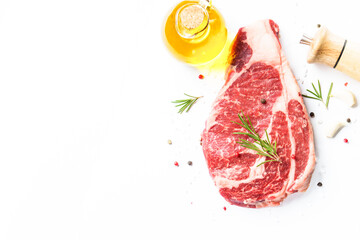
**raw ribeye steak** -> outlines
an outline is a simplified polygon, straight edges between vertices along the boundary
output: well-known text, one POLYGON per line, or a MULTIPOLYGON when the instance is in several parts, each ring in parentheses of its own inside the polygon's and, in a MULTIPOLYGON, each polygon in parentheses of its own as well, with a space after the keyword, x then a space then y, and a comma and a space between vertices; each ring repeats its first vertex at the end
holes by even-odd
POLYGON ((210 174, 223 197, 232 204, 245 207, 256 208, 279 205, 286 196, 292 193, 305 191, 308 187, 315 165, 315 155, 312 128, 301 96, 299 87, 292 73, 288 63, 281 49, 278 25, 271 20, 264 20, 242 28, 238 32, 232 44, 225 84, 220 91, 216 99, 202 135, 202 146, 210 174), (273 161, 258 165, 270 158, 259 155, 253 150, 243 147, 238 143, 240 138, 248 138, 244 135, 235 135, 234 132, 247 132, 244 128, 234 122, 240 122, 238 115, 242 113, 249 118, 255 130, 262 139, 266 139, 266 130, 272 143, 277 142, 276 149, 281 161, 273 161))

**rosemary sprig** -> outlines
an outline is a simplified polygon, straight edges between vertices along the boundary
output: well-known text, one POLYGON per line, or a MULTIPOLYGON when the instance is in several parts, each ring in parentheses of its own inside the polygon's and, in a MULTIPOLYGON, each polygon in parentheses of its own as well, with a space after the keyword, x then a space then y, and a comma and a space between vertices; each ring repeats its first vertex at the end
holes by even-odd
POLYGON ((306 89, 306 91, 307 91, 313 95, 314 96, 310 96, 308 95, 302 94, 302 96, 308 98, 318 100, 324 103, 324 104, 328 109, 329 101, 331 96, 332 86, 333 88, 333 83, 331 83, 329 90, 327 95, 326 102, 324 102, 322 94, 320 81, 318 79, 318 88, 317 90, 313 82, 312 84, 313 88, 313 91, 306 89))
POLYGON ((198 99, 202 97, 203 96, 197 97, 196 97, 189 95, 185 93, 183 94, 191 98, 187 99, 185 99, 172 101, 172 103, 178 104, 174 106, 177 107, 181 107, 178 112, 179 113, 181 114, 182 113, 186 110, 187 113, 193 105, 198 99))
POLYGON ((257 167, 265 163, 269 162, 276 161, 280 162, 280 159, 277 153, 277 142, 275 141, 271 142, 269 138, 269 136, 266 130, 265 129, 266 139, 261 139, 259 135, 255 130, 253 126, 249 117, 250 116, 245 116, 243 112, 242 111, 242 115, 238 114, 239 120, 240 118, 241 123, 240 123, 233 121, 233 123, 235 123, 239 125, 247 130, 247 132, 236 132, 233 134, 245 135, 255 140, 254 142, 251 142, 247 140, 243 139, 240 138, 238 143, 243 147, 253 150, 259 155, 264 156, 269 158, 269 159, 257 165, 257 167))

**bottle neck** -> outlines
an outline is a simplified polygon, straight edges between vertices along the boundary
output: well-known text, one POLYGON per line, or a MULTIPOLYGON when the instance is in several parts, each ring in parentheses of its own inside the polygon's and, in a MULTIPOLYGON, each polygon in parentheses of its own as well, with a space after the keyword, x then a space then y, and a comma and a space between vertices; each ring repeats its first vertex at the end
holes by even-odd
MULTIPOLYGON (((192 40, 197 40, 195 41, 202 40, 207 35, 209 28, 209 16, 208 12, 204 6, 196 3, 189 3, 179 8, 175 16, 175 27, 177 32, 182 38, 192 40)), ((204 1, 207 2, 209 1, 204 1)))

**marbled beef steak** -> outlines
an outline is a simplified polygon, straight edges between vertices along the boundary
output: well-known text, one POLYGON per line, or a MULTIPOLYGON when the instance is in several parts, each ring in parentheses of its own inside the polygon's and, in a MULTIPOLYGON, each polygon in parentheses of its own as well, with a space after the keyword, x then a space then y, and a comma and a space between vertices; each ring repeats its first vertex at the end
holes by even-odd
POLYGON ((226 77, 226 81, 216 99, 202 135, 202 146, 210 174, 223 197, 232 204, 245 207, 256 208, 279 205, 282 200, 289 194, 304 191, 308 188, 315 164, 314 142, 312 129, 299 88, 281 48, 278 25, 271 20, 263 20, 240 29, 237 34, 232 45, 226 77), (241 135, 235 135, 234 132, 247 132, 233 121, 239 122, 238 114, 242 112, 249 117, 255 130, 264 138, 266 129, 271 141, 277 141, 277 150, 281 162, 268 162, 259 166, 258 165, 268 159, 247 148, 242 147, 238 142, 241 135))

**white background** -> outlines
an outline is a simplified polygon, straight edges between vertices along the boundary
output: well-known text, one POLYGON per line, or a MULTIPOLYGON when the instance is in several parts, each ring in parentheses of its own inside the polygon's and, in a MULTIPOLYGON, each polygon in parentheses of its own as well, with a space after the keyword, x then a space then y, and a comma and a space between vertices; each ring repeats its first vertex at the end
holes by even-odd
MULTIPOLYGON (((230 205, 220 196, 208 173, 199 140, 213 100, 223 83, 223 77, 209 72, 203 72, 174 59, 164 46, 161 33, 163 22, 167 14, 178 1, 140 1, 80 0, 42 1, 0 0, 0 240, 22 239, 223 239, 356 239, 360 239, 359 168, 359 130, 360 108, 348 108, 341 102, 333 98, 327 111, 321 103, 308 99, 304 100, 308 109, 317 115, 312 120, 316 144, 317 165, 308 192, 290 195, 278 208, 248 209, 230 205), (205 96, 187 113, 179 114, 171 101, 183 98, 183 93, 205 96), (353 120, 332 139, 326 138, 322 130, 330 118, 344 121, 348 116, 353 120), (197 78, 199 73, 206 75, 204 81, 197 78), (343 142, 344 138, 350 139, 348 145, 343 142), (190 159, 194 166, 186 165, 190 159), (323 183, 322 187, 316 186, 319 181, 323 183), (179 168, 172 164, 179 161, 179 168), (174 144, 167 144, 170 138, 174 144)), ((280 27, 282 46, 303 92, 319 78, 325 90, 334 81, 334 90, 351 89, 360 101, 360 83, 328 67, 306 64, 307 47, 298 43, 304 32, 311 33, 319 22, 337 34, 360 42, 359 16, 356 1, 217 1, 213 0, 214 4, 224 16, 230 34, 236 33, 237 29, 259 19, 272 18, 280 27)))

